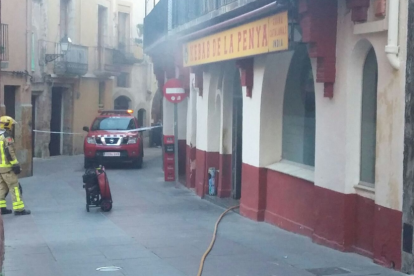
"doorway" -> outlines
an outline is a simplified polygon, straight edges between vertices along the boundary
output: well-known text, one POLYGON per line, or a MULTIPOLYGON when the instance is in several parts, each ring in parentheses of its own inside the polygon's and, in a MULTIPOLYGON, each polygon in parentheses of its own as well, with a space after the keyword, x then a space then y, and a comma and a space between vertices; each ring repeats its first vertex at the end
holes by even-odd
POLYGON ((138 121, 139 127, 145 127, 146 125, 146 110, 142 108, 138 112, 138 121))
POLYGON ((114 109, 117 110, 127 110, 129 109, 131 100, 127 97, 125 96, 120 96, 116 98, 114 102, 114 109))
MULTIPOLYGON (((17 87, 15 86, 7 86, 7 84, 4 88, 4 102, 6 110, 6 116, 9 116, 13 118, 14 119, 16 119, 15 106, 16 108, 16 91, 17 87)), ((15 136, 15 130, 13 127, 13 131, 12 134, 14 138, 15 136)))
POLYGON ((232 137, 232 197, 238 201, 241 197, 242 170, 242 134, 243 112, 243 106, 242 89, 239 70, 237 70, 234 76, 233 83, 233 104, 232 137))
MULTIPOLYGON (((52 88, 52 106, 51 115, 50 128, 51 132, 62 132, 63 108, 62 101, 64 88, 52 88)), ((62 143, 63 142, 62 138, 62 134, 58 133, 50 133, 50 142, 49 146, 50 156, 56 156, 61 155, 62 143)))

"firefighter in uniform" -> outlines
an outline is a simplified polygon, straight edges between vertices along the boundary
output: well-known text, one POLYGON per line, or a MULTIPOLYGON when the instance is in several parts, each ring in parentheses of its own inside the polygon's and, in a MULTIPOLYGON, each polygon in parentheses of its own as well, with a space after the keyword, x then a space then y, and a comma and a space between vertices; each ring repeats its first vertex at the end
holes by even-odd
POLYGON ((31 212, 25 209, 21 194, 17 175, 21 173, 21 168, 15 154, 14 144, 14 140, 11 134, 16 123, 14 119, 8 116, 2 116, 0 119, 0 206, 2 214, 10 214, 13 212, 7 208, 5 197, 9 191, 12 197, 13 204, 13 208, 15 215, 29 215, 31 212))

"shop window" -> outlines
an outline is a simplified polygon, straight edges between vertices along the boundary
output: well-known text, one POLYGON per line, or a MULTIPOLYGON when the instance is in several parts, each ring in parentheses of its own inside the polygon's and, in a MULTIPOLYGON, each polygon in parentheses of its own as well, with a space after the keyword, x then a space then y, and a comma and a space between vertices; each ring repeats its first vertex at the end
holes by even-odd
POLYGON ((362 97, 361 128, 361 148, 360 171, 360 179, 362 183, 375 184, 375 170, 376 148, 376 135, 377 113, 377 91, 378 71, 376 55, 373 49, 371 49, 366 58, 363 70, 362 97))
POLYGON ((301 47, 296 50, 291 63, 287 79, 284 97, 283 116, 283 159, 305 165, 314 166, 315 162, 315 99, 314 82, 311 63, 307 51, 305 47, 301 47))
POLYGON ((129 86, 129 81, 130 77, 128 76, 131 76, 127 73, 122 72, 118 77, 117 80, 117 87, 119 87, 128 88, 129 86))

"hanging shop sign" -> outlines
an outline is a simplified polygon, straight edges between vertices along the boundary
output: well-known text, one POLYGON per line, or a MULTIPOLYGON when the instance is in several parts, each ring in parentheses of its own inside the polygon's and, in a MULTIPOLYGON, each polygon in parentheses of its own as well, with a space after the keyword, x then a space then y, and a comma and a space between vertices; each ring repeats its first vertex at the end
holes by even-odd
POLYGON ((185 67, 193 66, 227 60, 251 56, 272 52, 287 50, 289 41, 288 36, 288 14, 287 11, 249 23, 184 44, 183 49, 183 63, 185 67))

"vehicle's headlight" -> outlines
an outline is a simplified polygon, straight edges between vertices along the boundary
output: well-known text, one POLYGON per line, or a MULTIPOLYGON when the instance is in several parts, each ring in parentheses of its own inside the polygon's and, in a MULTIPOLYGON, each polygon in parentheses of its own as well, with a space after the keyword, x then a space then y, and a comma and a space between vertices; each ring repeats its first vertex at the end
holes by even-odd
POLYGON ((96 144, 96 141, 94 137, 87 137, 87 143, 90 144, 96 144))
POLYGON ((128 143, 126 144, 136 144, 138 139, 136 138, 138 137, 131 137, 128 139, 128 143))

